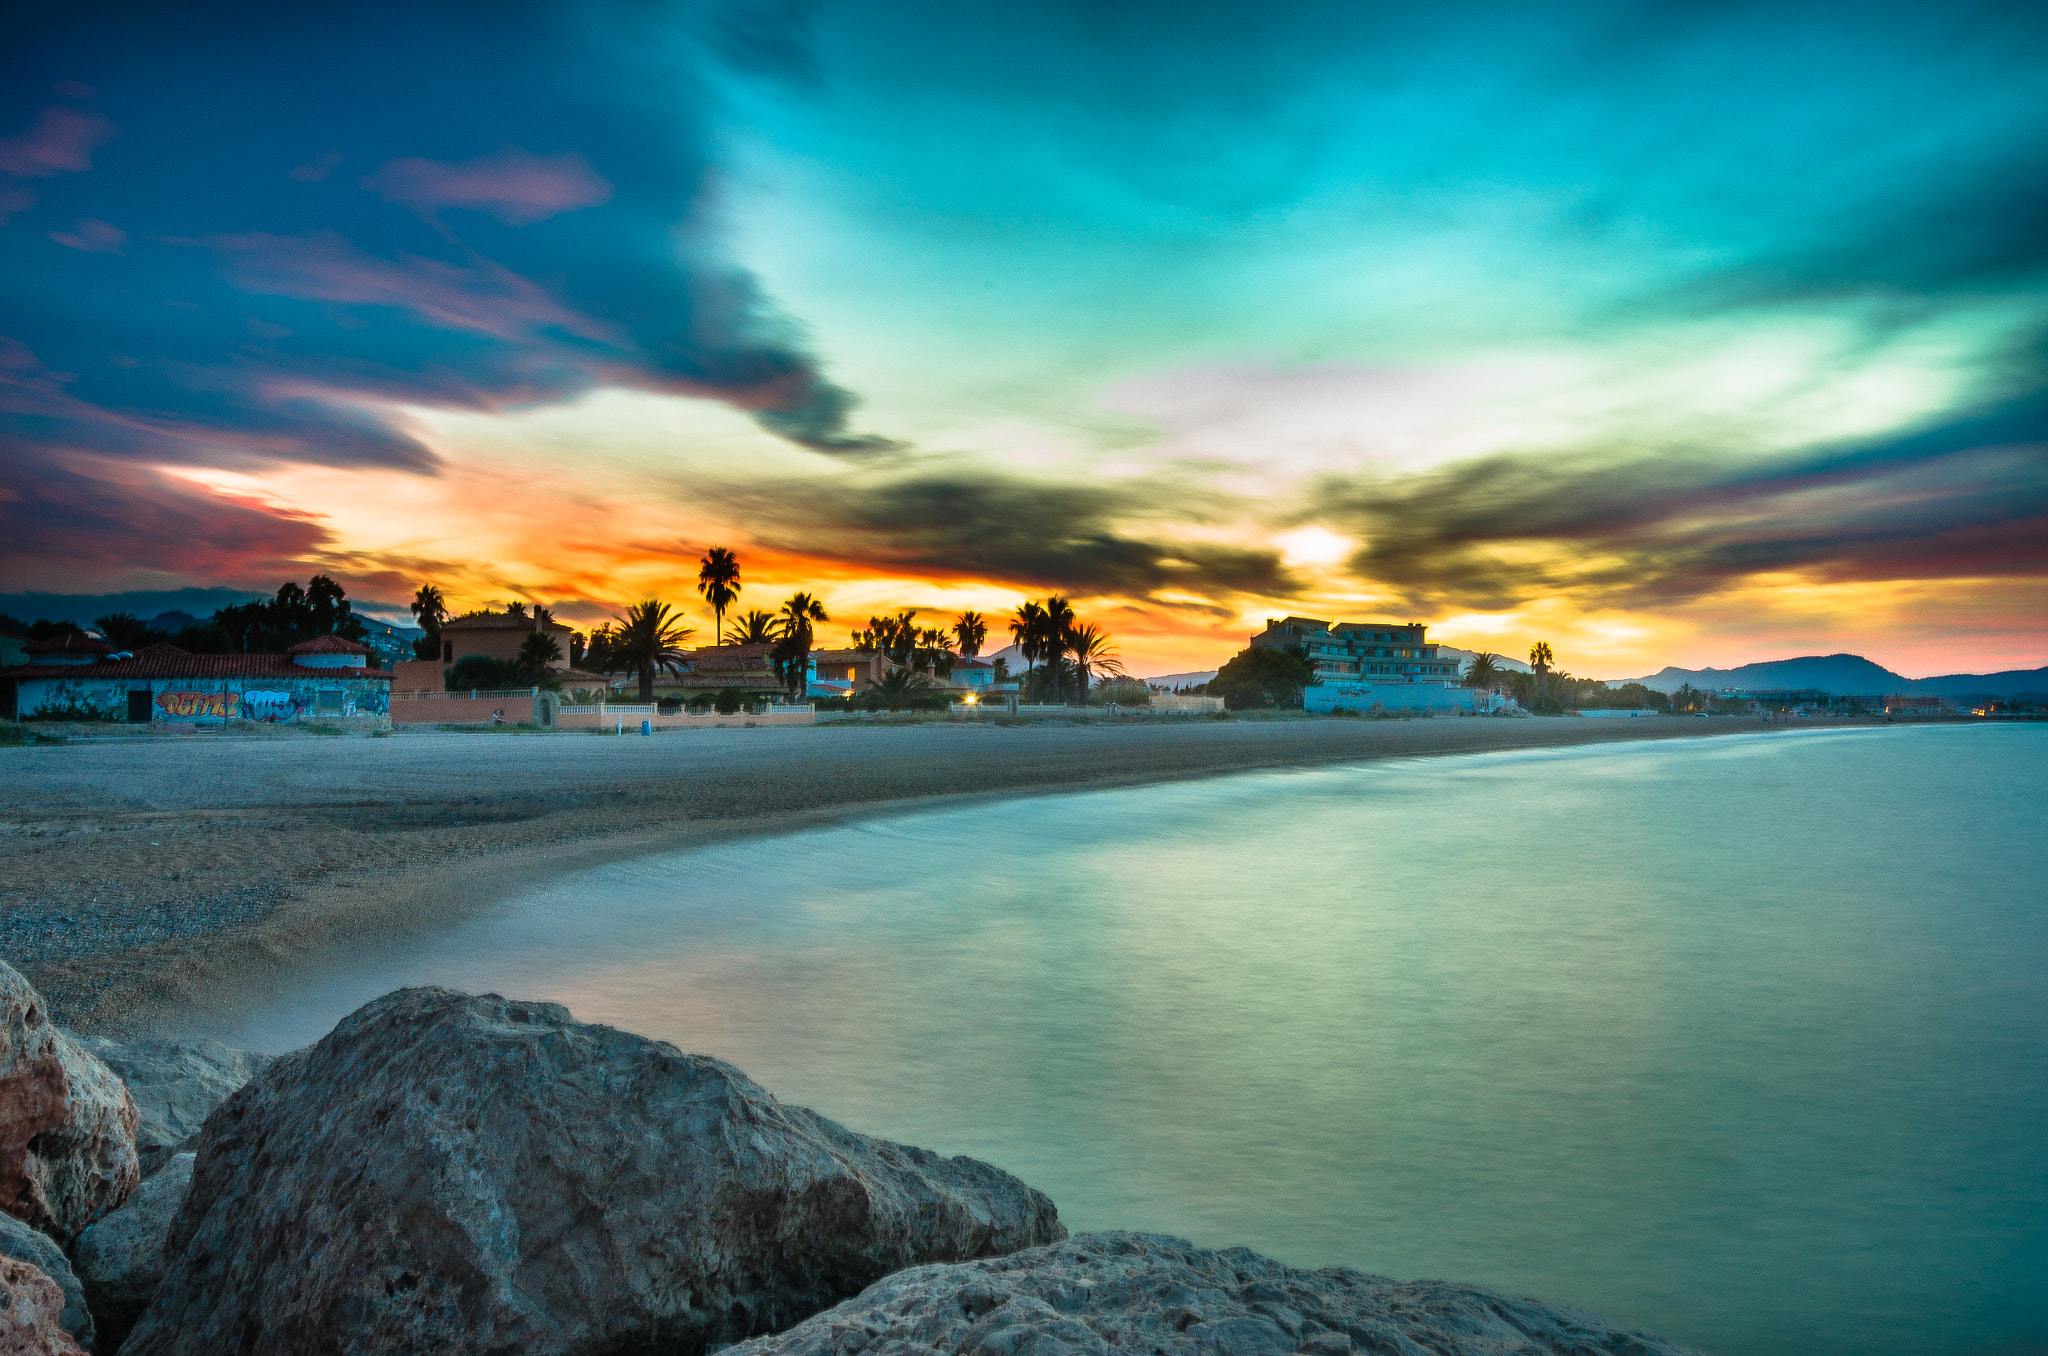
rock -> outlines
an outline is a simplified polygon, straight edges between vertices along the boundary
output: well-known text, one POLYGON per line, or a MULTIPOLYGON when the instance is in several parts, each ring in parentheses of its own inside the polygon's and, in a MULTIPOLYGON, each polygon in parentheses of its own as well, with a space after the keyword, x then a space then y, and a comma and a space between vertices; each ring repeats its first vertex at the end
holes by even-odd
POLYGON ((1401 1356, 1507 1356, 1511 1353, 1570 1353, 1574 1356, 1699 1356, 1696 1352, 1585 1313, 1469 1287, 1430 1281, 1402 1283, 1345 1269, 1298 1270, 1243 1249, 1205 1250, 1166 1236, 1099 1232, 993 1260, 915 1268, 884 1278, 857 1297, 775 1336, 746 1341, 722 1356, 1104 1356, 1127 1352, 1147 1356, 1346 1356, 1350 1353, 1397 1353, 1401 1356))
POLYGON ((273 1352, 521 1353, 530 1356, 666 1351, 689 1353, 788 1325, 907 1265, 996 1255, 1064 1237, 1051 1201, 995 1167, 861 1136, 802 1108, 783 1106, 730 1065, 611 1028, 575 1022, 561 1006, 419 988, 384 996, 345 1019, 318 1045, 280 1058, 211 1116, 201 1137, 191 1189, 170 1233, 165 1279, 124 1347, 124 1356, 273 1352))
POLYGON ((140 1179, 134 1135, 139 1121, 134 1103, 117 1077, 78 1043, 52 1026, 41 998, 20 974, 0 961, 0 1209, 67 1242, 98 1217, 118 1206, 140 1179))
POLYGON ((79 1278, 62 1250, 49 1236, 7 1215, 0 1215, 0 1256, 25 1262, 37 1269, 58 1286, 64 1300, 58 1323, 82 1348, 91 1349, 95 1344, 94 1317, 79 1278))
POLYGON ((117 1348, 146 1307, 164 1273, 164 1244, 191 1183, 195 1154, 188 1152, 174 1155, 159 1171, 145 1179, 124 1205, 84 1231, 73 1246, 73 1263, 100 1329, 103 1347, 117 1348))
POLYGON ((142 1174, 146 1178, 171 1156, 193 1146, 208 1114, 271 1062, 271 1055, 235 1050, 216 1041, 201 1039, 154 1039, 122 1044, 100 1038, 74 1038, 123 1080, 141 1117, 136 1139, 142 1174))
POLYGON ((83 1349, 61 1325, 60 1316, 66 1304, 59 1286, 34 1265, 11 1257, 0 1257, 0 1356, 83 1356, 83 1349))

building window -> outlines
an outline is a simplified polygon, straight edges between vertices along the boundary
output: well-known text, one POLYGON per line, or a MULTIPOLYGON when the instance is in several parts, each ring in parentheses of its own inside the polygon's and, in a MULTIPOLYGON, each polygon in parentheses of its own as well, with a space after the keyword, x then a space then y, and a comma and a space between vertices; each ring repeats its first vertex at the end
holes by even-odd
POLYGON ((343 711, 345 694, 338 690, 320 690, 316 695, 316 711, 322 714, 339 714, 343 711))

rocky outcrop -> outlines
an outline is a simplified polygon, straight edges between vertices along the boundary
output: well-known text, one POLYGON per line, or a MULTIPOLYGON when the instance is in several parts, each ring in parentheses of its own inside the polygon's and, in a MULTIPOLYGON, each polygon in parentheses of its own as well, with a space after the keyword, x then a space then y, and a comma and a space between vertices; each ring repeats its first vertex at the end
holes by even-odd
POLYGON ((84 1231, 73 1246, 72 1261, 98 1326, 103 1350, 117 1348, 146 1307, 165 1271, 164 1245, 191 1183, 195 1154, 188 1152, 174 1155, 158 1172, 145 1179, 124 1205, 84 1231))
POLYGON ((83 1349, 63 1327, 59 1318, 64 1308, 64 1297, 58 1285, 32 1264, 9 1257, 0 1257, 0 1356, 83 1356, 83 1349))
POLYGON ((783 1106, 730 1065, 610 1028, 577 1023, 560 1006, 423 988, 387 995, 350 1016, 316 1046, 281 1058, 214 1113, 201 1137, 192 1186, 170 1234, 165 1276, 123 1356, 257 1352, 606 1353, 653 1350, 685 1352, 782 1328, 908 1265, 997 1255, 1064 1237, 1051 1201, 996 1167, 861 1136, 802 1108, 783 1106))
POLYGON ((41 998, 20 974, 0 961, 0 1209, 67 1242, 95 1219, 118 1206, 140 1179, 134 1136, 139 1122, 135 1104, 118 1078, 78 1043, 52 1026, 41 998))
MULTIPOLYGON (((50 1237, 9 1216, 0 1215, 0 1256, 28 1263, 57 1285, 63 1297, 63 1305, 58 1320, 59 1326, 81 1346, 90 1349, 94 1347, 95 1331, 94 1317, 79 1279, 65 1254, 50 1237)), ((8 1349, 0 1343, 0 1353, 8 1349)))
POLYGON ((73 1038, 121 1078, 138 1108, 139 1124, 136 1139, 142 1175, 147 1178, 169 1157, 193 1146, 208 1114, 270 1063, 269 1055, 237 1050, 212 1040, 176 1038, 117 1043, 100 1038, 73 1038))
POLYGON ((993 1260, 916 1268, 885 1278, 857 1297, 779 1334, 742 1343, 724 1356, 1055 1356, 1263 1356, 1398 1353, 1402 1356, 1501 1356, 1566 1352, 1576 1356, 1699 1356, 1694 1351, 1578 1311, 1441 1282, 1402 1283, 1345 1269, 1297 1270, 1244 1249, 1202 1250, 1178 1239, 1131 1233, 1099 1233, 993 1260))

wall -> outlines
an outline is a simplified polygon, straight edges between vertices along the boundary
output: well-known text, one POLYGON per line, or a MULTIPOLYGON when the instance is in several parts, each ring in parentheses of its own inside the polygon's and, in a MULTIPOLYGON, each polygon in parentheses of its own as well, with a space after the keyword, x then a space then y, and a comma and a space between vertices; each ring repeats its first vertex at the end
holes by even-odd
POLYGON ((1368 713, 1377 708, 1389 712, 1432 711, 1475 711, 1478 705, 1476 690, 1462 687, 1447 687, 1434 683, 1366 685, 1362 683, 1317 684, 1304 689, 1304 709, 1311 713, 1331 713, 1337 711, 1368 713))
POLYGON ((807 706, 776 707, 758 716, 739 713, 731 715, 679 713, 667 714, 650 713, 646 706, 623 707, 618 705, 584 707, 565 705, 559 708, 556 717, 556 727, 565 730, 613 730, 622 725, 627 734, 638 733, 642 721, 650 721, 654 729, 664 730, 781 725, 811 725, 816 723, 816 710, 807 706))
POLYGON ((372 718, 381 725, 388 706, 388 686, 383 680, 343 677, 344 671, 330 671, 318 677, 70 679, 24 679, 19 682, 18 713, 23 718, 129 722, 130 693, 149 690, 151 721, 217 724, 237 719, 276 723, 372 718))

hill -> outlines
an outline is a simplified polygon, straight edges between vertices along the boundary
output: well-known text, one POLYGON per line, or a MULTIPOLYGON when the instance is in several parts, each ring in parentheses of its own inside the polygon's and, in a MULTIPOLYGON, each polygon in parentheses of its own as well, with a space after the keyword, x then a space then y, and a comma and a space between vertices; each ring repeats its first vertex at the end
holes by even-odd
POLYGON ((2048 691, 2048 667, 1980 675, 1956 674, 1912 680, 1854 654, 1835 654, 1757 663, 1724 669, 1710 667, 1697 670, 1668 667, 1653 675, 1634 680, 1668 694, 1687 684, 1705 690, 1818 690, 1841 696, 1906 694, 1929 696, 1992 695, 2007 696, 2048 691))

